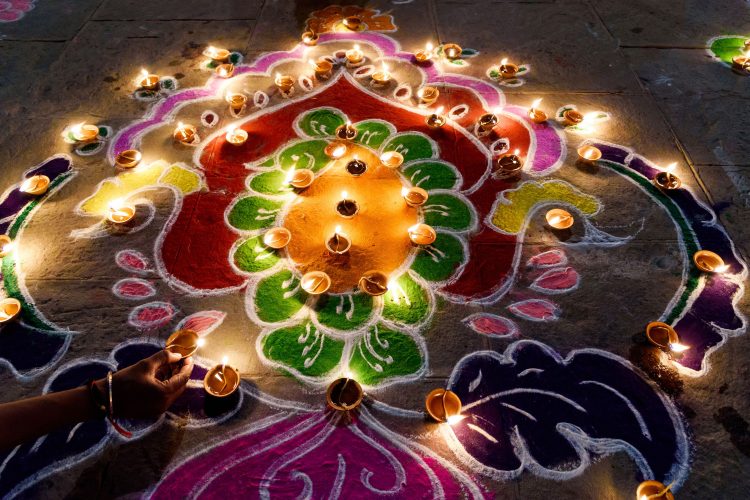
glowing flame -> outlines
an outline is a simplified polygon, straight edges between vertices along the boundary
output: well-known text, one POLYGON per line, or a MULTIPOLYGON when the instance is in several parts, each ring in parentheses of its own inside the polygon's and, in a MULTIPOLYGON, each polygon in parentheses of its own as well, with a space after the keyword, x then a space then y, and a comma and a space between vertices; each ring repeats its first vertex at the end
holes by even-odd
POLYGON ((594 150, 592 149, 587 149, 584 153, 583 157, 588 160, 592 159, 595 155, 596 154, 594 150))
POLYGON ((9 242, 2 246, 2 253, 6 253, 4 254, 10 253, 13 249, 14 246, 12 242, 9 242))
POLYGON ((433 49, 433 44, 431 42, 427 42, 425 46, 425 50, 428 52, 431 52, 433 49))
POLYGON ((382 62, 382 70, 384 73, 388 73, 389 68, 385 62, 382 62))
POLYGON ((342 232, 342 228, 341 225, 337 225, 335 228, 335 234, 339 234, 339 236, 342 232))
POLYGON ((561 216, 554 216, 549 220, 549 224, 553 226, 560 223, 563 219, 561 216))
POLYGON ((226 355, 222 357, 222 365, 227 365, 229 360, 228 355, 227 357, 226 355))
POLYGON ((494 114, 496 116, 500 115, 501 109, 500 107, 496 107, 492 109, 492 114, 494 114))
POLYGON ((649 500, 647 495, 642 495, 640 498, 640 500, 649 500))
POLYGON ((317 68, 317 64, 311 59, 308 59, 307 61, 309 65, 313 67, 313 68, 317 68))
POLYGON ((360 46, 357 44, 356 43, 353 47, 354 51, 359 52, 360 52, 360 46))
POLYGON ((461 421, 466 417, 462 415, 452 415, 447 418, 447 424, 452 426, 453 425, 461 421))
POLYGON ((206 342, 205 338, 202 337, 198 339, 196 343, 197 347, 201 347, 205 346, 206 342))
POLYGON ((533 101, 530 109, 533 110, 535 110, 539 106, 542 101, 542 98, 540 98, 533 101))
POLYGON ((343 200, 346 200, 348 197, 348 192, 346 191, 342 191, 341 195, 343 200))
POLYGON ((440 115, 442 114, 444 110, 444 106, 439 106, 436 110, 435 114, 440 115))
POLYGON ((508 58, 503 58, 500 63, 501 66, 505 66, 507 64, 508 60, 508 58))
POLYGON ((730 266, 726 264, 722 264, 724 265, 720 265, 715 268, 714 267, 714 272, 717 273, 722 273, 726 272, 729 268, 730 266))
POLYGON ((177 129, 182 132, 185 130, 185 126, 183 122, 178 122, 178 124, 177 129))
POLYGON ((598 113, 592 112, 584 115, 581 125, 585 124, 589 125, 595 121, 597 114, 598 113))
POLYGON ((296 170, 293 166, 288 172, 285 178, 285 183, 287 183, 287 184, 291 182, 294 176, 296 170))
POLYGON ((347 129, 351 128, 352 124, 353 123, 349 120, 348 119, 346 123, 346 127, 347 129))
POLYGON ((344 145, 340 145, 333 150, 332 155, 333 158, 339 158, 345 154, 346 150, 346 146, 344 145))
POLYGON ((149 73, 146 69, 142 68, 140 72, 141 79, 142 78, 146 78, 149 74, 149 73))
POLYGON ((401 191, 401 195, 402 197, 406 197, 409 191, 406 187, 402 187, 401 191))
POLYGON ((216 47, 212 46, 208 46, 205 52, 209 57, 213 57, 217 55, 218 50, 216 47))
POLYGON ((677 343, 670 343, 669 346, 670 350, 677 353, 683 352, 689 349, 689 346, 684 345, 676 342, 677 343))
POLYGON ((669 173, 673 172, 676 168, 678 163, 674 162, 666 166, 663 170, 668 173, 669 173))

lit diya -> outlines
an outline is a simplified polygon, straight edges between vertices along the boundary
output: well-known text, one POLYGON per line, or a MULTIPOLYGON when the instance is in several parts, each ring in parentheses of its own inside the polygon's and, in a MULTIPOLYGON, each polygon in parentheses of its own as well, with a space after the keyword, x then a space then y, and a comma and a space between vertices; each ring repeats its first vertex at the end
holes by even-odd
POLYGON ((523 163, 518 154, 521 151, 517 150, 513 153, 502 154, 495 162, 495 169, 493 173, 493 177, 499 179, 504 179, 511 178, 517 175, 522 171, 523 163))
POLYGON ((142 69, 137 83, 138 87, 144 90, 154 91, 153 90, 158 90, 160 77, 154 74, 150 74, 146 69, 142 69))
POLYGON ((545 218, 549 226, 555 229, 561 230, 570 228, 574 222, 574 217, 567 211, 559 208, 550 210, 545 214, 545 218))
POLYGON ((542 123, 546 121, 548 117, 546 113, 538 108, 542 100, 541 98, 534 100, 530 108, 528 115, 530 119, 536 123, 542 123))
POLYGON ((130 149, 119 152, 116 156, 115 159, 115 165, 122 169, 128 169, 136 167, 140 162, 142 158, 142 154, 137 150, 133 149, 130 149))
POLYGON ((391 75, 385 62, 383 62, 380 70, 375 72, 371 75, 373 86, 377 88, 384 87, 389 83, 391 79, 391 75))
POLYGON ((11 253, 13 249, 13 243, 11 239, 8 235, 0 235, 0 258, 4 257, 11 253))
POLYGON ((333 254, 342 255, 348 252, 351 247, 351 240, 346 235, 341 232, 341 226, 336 226, 335 232, 325 243, 327 250, 333 254))
POLYGON ((202 53, 204 56, 209 58, 213 61, 218 62, 224 62, 229 59, 230 54, 229 50, 223 48, 219 48, 212 46, 208 46, 202 53))
POLYGON ((304 44, 308 46, 313 46, 317 45, 319 38, 318 34, 311 30, 302 33, 301 39, 304 44))
POLYGON ((507 79, 514 78, 517 74, 519 70, 519 66, 513 63, 508 62, 508 58, 503 58, 498 69, 502 78, 507 79))
POLYGON ((420 99, 420 103, 426 105, 430 105, 434 103, 438 98, 440 94, 439 90, 433 86, 424 86, 417 91, 417 95, 420 99))
POLYGON ((343 140, 352 140, 356 138, 357 134, 357 129, 352 125, 351 121, 347 121, 344 125, 339 126, 335 131, 336 137, 343 140))
POLYGON ((420 63, 424 63, 428 61, 432 58, 433 52, 433 47, 432 43, 428 42, 423 49, 418 50, 414 55, 416 61, 420 63))
POLYGON ((648 480, 639 484, 636 493, 636 500, 674 500, 674 496, 670 490, 671 485, 667 486, 660 482, 655 480, 648 480))
POLYGON ((377 296, 385 294, 388 290, 388 276, 380 271, 373 270, 365 273, 358 282, 359 289, 372 296, 377 296))
POLYGON ((602 153, 600 149, 592 145, 585 145, 578 148, 577 152, 580 160, 587 162, 593 162, 598 160, 602 158, 602 153))
POLYGON ((580 112, 574 109, 568 109, 563 112, 563 123, 568 126, 572 126, 580 124, 584 119, 584 115, 580 112))
MULTIPOLYGON (((343 156, 347 152, 347 147, 345 143, 341 142, 332 142, 327 144, 324 150, 325 154, 333 159, 337 159, 343 156)), ((337 128, 336 134, 338 135, 339 131, 337 128)), ((356 129, 355 131, 355 138, 356 136, 356 129)))
POLYGON ((277 87, 281 92, 285 94, 289 93, 292 89, 294 85, 294 78, 289 75, 283 75, 277 72, 276 74, 274 82, 277 87))
POLYGON ((27 194, 37 196, 41 195, 47 192, 50 184, 50 178, 42 174, 29 177, 24 180, 19 188, 20 191, 27 194))
POLYGON ((342 199, 338 202, 336 206, 336 210, 339 214, 341 216, 345 218, 350 218, 354 216, 358 211, 358 206, 356 201, 348 199, 348 192, 344 191, 342 193, 342 199))
POLYGON ((448 43, 443 46, 443 52, 447 58, 453 60, 461 57, 462 51, 462 47, 457 44, 453 43, 448 43))
POLYGON ((184 144, 191 144, 195 140, 197 135, 197 131, 196 127, 192 125, 179 122, 178 125, 173 134, 173 138, 178 142, 184 144))
POLYGON ((707 250, 698 250, 693 256, 693 260, 696 265, 701 271, 713 273, 721 273, 727 271, 729 267, 718 254, 707 250))
POLYGON ((428 415, 436 421, 443 423, 445 422, 450 423, 461 419, 460 415, 462 403, 459 397, 452 391, 443 388, 439 388, 431 391, 425 399, 425 407, 428 415))
POLYGON ((310 60, 310 64, 313 68, 316 78, 321 79, 326 79, 330 78, 332 73, 333 65, 330 61, 324 58, 321 58, 316 61, 310 60))
POLYGON ((353 65, 357 65, 363 62, 364 58, 364 55, 360 48, 359 44, 355 44, 352 49, 350 49, 345 52, 345 56, 348 64, 353 65))
POLYGON ((402 187, 402 195, 408 206, 413 207, 418 207, 423 205, 427 201, 428 197, 427 191, 419 187, 414 186, 410 188, 402 187))
POLYGON ((658 347, 664 350, 679 353, 688 349, 688 347, 679 343, 679 338, 673 327, 665 323, 656 321, 648 323, 646 330, 646 335, 649 342, 658 347))
POLYGON ((356 158, 348 162, 346 166, 347 172, 353 176, 357 177, 365 173, 367 169, 367 164, 363 161, 356 158))
POLYGON ((309 169, 297 169, 292 171, 288 183, 294 187, 300 189, 306 188, 311 185, 314 180, 315 175, 313 171, 309 169))
POLYGON ((16 318, 21 311, 22 307, 20 301, 14 298, 6 298, 1 300, 0 301, 0 324, 8 322, 16 318))
POLYGON ((357 408, 361 404, 364 394, 362 387, 357 381, 351 378, 340 378, 333 381, 329 386, 327 390, 326 397, 327 404, 332 408, 339 411, 349 411, 357 408))
POLYGON ((240 381, 240 375, 237 369, 228 365, 228 357, 224 356, 222 360, 222 364, 214 366, 207 372, 204 378, 204 389, 210 395, 216 397, 225 397, 231 395, 238 388, 240 381))
POLYGON ((86 124, 85 122, 73 126, 70 130, 72 136, 76 142, 85 143, 91 142, 96 139, 99 133, 99 129, 97 125, 86 124))
POLYGON ((681 187, 681 180, 673 172, 677 165, 676 163, 672 163, 656 174, 653 179, 653 184, 663 190, 673 190, 681 187))
POLYGON ((215 69, 215 74, 222 78, 228 78, 232 77, 235 69, 234 65, 231 63, 223 63, 225 64, 218 65, 215 69))
POLYGON ((226 99, 232 112, 236 113, 240 113, 245 106, 247 102, 247 96, 241 93, 227 93, 226 99))
POLYGON ((106 217, 111 222, 117 224, 123 224, 131 220, 134 216, 136 212, 136 207, 132 204, 119 200, 111 202, 106 217))
POLYGON ((494 113, 489 113, 483 114, 480 118, 478 122, 479 129, 483 132, 488 132, 492 130, 496 126, 498 122, 498 118, 495 111, 494 113))
POLYGON ((312 295, 318 295, 326 292, 331 287, 331 280, 328 274, 322 271, 311 271, 302 276, 301 281, 301 286, 304 291, 312 295))
POLYGON ((176 331, 169 336, 166 341, 165 348, 167 351, 179 354, 183 358, 191 356, 196 352, 201 342, 200 336, 193 330, 184 329, 176 331))
POLYGON ((226 141, 230 144, 235 146, 239 146, 243 144, 247 141, 248 137, 248 132, 240 128, 234 128, 227 131, 225 137, 226 141))
POLYGON ((280 249, 286 247, 291 240, 292 235, 288 229, 281 227, 277 227, 269 230, 264 234, 263 239, 264 244, 269 247, 275 249, 280 249))
POLYGON ((441 106, 436 109, 435 113, 428 115, 426 119, 426 124, 431 128, 438 128, 443 126, 446 122, 446 117, 442 113, 445 107, 441 106))
POLYGON ((404 162, 404 158, 402 154, 396 151, 387 151, 380 156, 380 160, 383 166, 390 168, 397 168, 401 166, 404 162))
MULTIPOLYGON (((746 51, 739 55, 732 57, 732 65, 734 69, 739 70, 743 72, 750 72, 750 49, 746 50, 746 51)), ((746 48, 748 47, 746 44, 746 48)))
POLYGON ((422 223, 418 223, 408 229, 408 234, 411 241, 417 245, 431 245, 436 239, 437 235, 435 231, 431 226, 422 223))

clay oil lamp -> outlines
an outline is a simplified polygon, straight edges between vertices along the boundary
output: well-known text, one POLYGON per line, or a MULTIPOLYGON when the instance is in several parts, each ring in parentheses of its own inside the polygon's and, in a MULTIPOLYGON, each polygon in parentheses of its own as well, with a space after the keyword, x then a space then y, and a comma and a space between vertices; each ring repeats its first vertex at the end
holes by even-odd
POLYGON ((319 38, 318 34, 311 30, 309 30, 302 33, 301 39, 303 44, 307 46, 313 46, 317 45, 319 38))
POLYGON ((197 131, 196 127, 192 125, 179 122, 178 125, 173 134, 173 137, 177 142, 188 145, 193 143, 197 136, 197 131))
POLYGON ((513 63, 508 62, 508 58, 503 58, 500 64, 498 69, 500 74, 503 79, 508 79, 515 78, 519 70, 519 66, 513 63))
POLYGON ((747 45, 745 45, 746 50, 742 54, 732 57, 732 67, 736 70, 743 72, 750 72, 750 47, 747 45))
POLYGON ((484 114, 479 118, 478 125, 480 131, 486 133, 490 132, 498 123, 498 115, 497 117, 498 110, 493 110, 493 112, 484 114))
POLYGON ((670 490, 671 485, 667 486, 658 481, 652 480, 648 480, 639 484, 636 493, 636 500, 674 500, 674 496, 670 490))
POLYGON ((569 229, 574 223, 574 217, 567 211, 559 208, 550 210, 545 214, 545 218, 549 226, 555 229, 560 230, 569 229))
POLYGON ((326 292, 331 287, 331 279, 327 273, 320 271, 311 271, 302 276, 301 281, 301 288, 306 292, 312 295, 319 295, 326 292))
POLYGON ((563 123, 567 126, 574 126, 580 124, 584 119, 584 115, 577 110, 573 109, 566 109, 563 113, 562 117, 563 119, 563 123))
POLYGON ((43 195, 49 189, 50 179, 45 175, 35 175, 25 179, 22 183, 19 189, 23 193, 35 196, 43 195))
POLYGON ((602 158, 602 153, 600 149, 595 146, 591 145, 583 145, 577 149, 577 153, 580 160, 588 163, 592 163, 602 158))
POLYGON ((336 206, 336 210, 340 216, 346 218, 350 218, 354 216, 358 211, 358 206, 355 200, 348 199, 348 191, 342 191, 342 199, 338 202, 336 206))
POLYGON ((325 245, 329 252, 336 255, 342 255, 347 253, 351 247, 351 241, 348 236, 342 233, 341 226, 336 226, 334 234, 326 240, 325 245))
POLYGON ((462 53, 462 47, 457 44, 453 43, 448 43, 443 46, 443 52, 448 59, 453 60, 460 58, 462 53))
POLYGON ((417 95, 422 105, 428 106, 434 103, 438 98, 440 94, 439 90, 433 86, 424 86, 418 90, 417 95))
POLYGON ((230 56, 230 51, 226 49, 222 48, 218 48, 213 46, 209 46, 201 53, 206 57, 210 59, 215 62, 222 63, 228 60, 230 56))
POLYGON ((391 79, 391 75, 385 62, 383 62, 380 70, 375 72, 371 75, 373 87, 381 88, 387 86, 391 79))
POLYGON ((178 330, 171 334, 167 339, 165 346, 167 351, 179 354, 183 359, 193 355, 202 344, 202 340, 198 334, 198 333, 192 330, 178 330))
POLYGON ((681 187, 681 180, 676 175, 672 173, 675 169, 677 165, 676 163, 672 163, 662 170, 661 170, 654 176, 653 181, 654 185, 663 190, 673 190, 681 187))
POLYGON ((380 160, 383 166, 394 169, 399 167, 404 163, 404 158, 402 154, 396 151, 387 151, 380 156, 380 160))
POLYGON ((239 146, 243 144, 247 141, 248 137, 248 132, 238 127, 228 130, 225 136, 225 140, 230 144, 234 146, 239 146))
POLYGON ((340 126, 336 128, 335 134, 338 139, 345 140, 352 140, 356 138, 357 134, 357 129, 352 125, 351 121, 347 121, 346 124, 340 126))
POLYGON ((247 101, 247 96, 241 93, 227 93, 226 100, 229 105, 231 111, 235 114, 239 114, 246 105, 247 101))
POLYGON ((334 380, 329 386, 326 393, 326 399, 328 406, 335 410, 342 411, 350 411, 355 409, 360 406, 364 395, 364 392, 360 384, 352 378, 347 377, 334 380))
POLYGON ((74 140, 79 143, 86 143, 94 141, 97 137, 99 133, 99 128, 95 125, 88 124, 84 123, 81 123, 74 126, 70 129, 70 133, 74 140))
POLYGON ((133 204, 120 200, 116 200, 111 202, 106 216, 107 220, 115 224, 123 224, 128 222, 135 216, 136 208, 133 204))
POLYGON ((302 189, 306 188, 310 186, 314 180, 315 175, 313 171, 309 169, 297 169, 289 172, 289 178, 287 182, 293 187, 298 189, 302 189))
POLYGON ((507 153, 500 156, 495 163, 495 169, 493 173, 493 177, 499 179, 505 179, 517 176, 523 170, 523 163, 519 155, 520 150, 516 149, 513 153, 507 153))
POLYGON ((547 114, 542 110, 538 109, 542 99, 542 98, 534 100, 529 110, 528 115, 531 120, 536 123, 542 123, 546 122, 547 118, 547 114))
POLYGON ((431 59, 433 55, 433 47, 432 43, 428 42, 423 49, 418 50, 414 55, 415 59, 418 63, 425 63, 431 59))
POLYGON ((12 252, 14 246, 11 238, 7 235, 0 235, 0 259, 8 255, 12 252))
POLYGON ((667 352, 680 353, 690 348, 689 347, 679 343, 679 338, 673 327, 665 323, 656 321, 648 323, 646 330, 646 335, 649 342, 654 345, 667 352))
POLYGON ((385 294, 388 290, 388 276, 381 272, 376 270, 366 272, 360 279, 358 284, 359 289, 372 296, 379 296, 385 294))
POLYGON ((333 64, 328 60, 324 58, 320 58, 316 61, 309 60, 309 63, 312 67, 316 78, 324 80, 330 78, 332 74, 333 64))
POLYGON ((355 157, 355 158, 348 162, 346 167, 347 172, 353 176, 358 177, 365 173, 367 169, 367 164, 363 161, 355 157))
POLYGON ((277 87, 282 94, 288 94, 292 91, 294 84, 294 78, 290 75, 283 75, 277 72, 275 78, 274 82, 277 87))
POLYGON ((277 227, 269 230, 263 235, 263 243, 267 246, 274 249, 280 249, 286 247, 289 243, 292 236, 290 231, 283 227, 277 227))
POLYGON ((358 31, 363 26, 363 22, 361 18, 357 16, 347 16, 343 21, 343 25, 348 29, 352 31, 358 31))
POLYGON ((352 65, 358 65, 362 63, 364 59, 364 53, 360 50, 360 46, 357 44, 355 44, 352 49, 346 50, 345 56, 347 60, 347 64, 352 65))
MULTIPOLYGON (((333 159, 337 159, 342 157, 346 153, 347 149, 346 143, 342 142, 332 142, 327 144, 324 150, 326 155, 333 159)), ((340 127, 335 131, 338 136, 340 127)), ((356 131, 355 129, 354 137, 356 137, 356 131)))
POLYGON ((22 307, 20 301, 14 298, 7 298, 0 300, 0 324, 6 323, 12 320, 18 316, 21 311, 22 307))
POLYGON ((210 395, 216 397, 226 397, 234 393, 239 386, 240 380, 240 375, 238 370, 228 364, 228 357, 224 356, 221 364, 213 367, 207 372, 204 378, 204 389, 210 395))
POLYGON ((139 77, 137 81, 138 87, 143 90, 153 91, 158 89, 160 77, 155 74, 150 74, 146 69, 142 69, 139 77))
POLYGON ((412 243, 418 245, 431 245, 436 239, 437 235, 435 231, 430 225, 419 223, 412 226, 408 229, 408 234, 412 243))
POLYGON ((218 77, 223 78, 230 78, 233 76, 235 68, 232 63, 225 63, 221 64, 215 68, 215 73, 218 77))
POLYGON ((136 167, 141 161, 142 155, 140 151, 133 149, 130 149, 119 152, 116 156, 115 159, 115 165, 119 168, 124 169, 128 169, 136 167))
POLYGON ((729 267, 718 254, 707 250, 699 250, 694 254, 693 259, 696 266, 703 272, 716 273, 722 273, 727 271, 729 267))
POLYGON ((442 114, 445 107, 441 106, 435 110, 435 113, 428 115, 426 119, 426 123, 429 127, 434 129, 442 127, 446 122, 446 117, 442 114))
POLYGON ((411 207, 418 207, 423 205, 427 201, 428 197, 427 191, 418 187, 414 186, 410 188, 403 187, 401 193, 407 205, 411 207))
POLYGON ((460 398, 452 391, 443 388, 439 388, 431 391, 425 398, 425 408, 429 416, 437 422, 452 424, 463 419, 460 414, 462 406, 460 398))

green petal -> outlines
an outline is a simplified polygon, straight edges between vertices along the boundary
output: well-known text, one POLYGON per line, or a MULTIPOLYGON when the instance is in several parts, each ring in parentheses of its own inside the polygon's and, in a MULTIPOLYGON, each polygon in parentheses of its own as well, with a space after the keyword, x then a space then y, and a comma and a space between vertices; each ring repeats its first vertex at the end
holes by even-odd
POLYGON ((433 151, 433 144, 425 135, 415 132, 399 134, 388 141, 382 151, 397 151, 403 155, 405 162, 412 161, 418 159, 427 159, 436 156, 436 151, 433 151))
POLYGON ((436 160, 428 160, 410 164, 403 169, 403 173, 412 184, 426 190, 443 189, 454 189, 457 185, 461 177, 459 173, 448 163, 436 160))
POLYGON ((412 265, 412 270, 428 281, 438 282, 446 280, 451 277, 461 264, 465 261, 464 248, 460 239, 454 235, 440 232, 438 232, 436 241, 431 245, 424 247, 420 247, 419 251, 412 265))
POLYGON ((395 128, 386 122, 375 120, 368 120, 355 124, 358 134, 354 141, 371 148, 376 149, 391 135, 395 134, 395 128))
POLYGON ((427 293, 412 277, 405 273, 389 286, 389 290, 383 297, 384 303, 382 317, 399 324, 408 325, 417 324, 423 321, 429 313, 430 305, 429 297, 427 293))
POLYGON ((321 108, 309 111, 299 119, 298 124, 303 133, 310 137, 326 137, 333 136, 337 127, 345 124, 346 120, 345 116, 339 110, 328 108, 321 108))
POLYGON ((425 223, 434 227, 441 227, 458 231, 463 231, 469 229, 472 225, 473 220, 471 211, 467 203, 456 195, 444 193, 430 194, 428 201, 422 207, 425 218, 425 223))
POLYGON ((361 293, 350 293, 352 294, 334 295, 325 294, 320 296, 315 306, 318 320, 321 324, 334 329, 343 330, 352 330, 357 328, 363 324, 370 318, 373 307, 373 298, 367 294, 361 293))
POLYGON ((299 169, 306 168, 316 171, 322 168, 329 162, 329 158, 325 153, 325 148, 327 144, 326 140, 314 139, 295 143, 287 147, 279 154, 278 161, 279 167, 284 170, 288 170, 291 168, 299 169))
POLYGON ((110 130, 110 128, 106 126, 101 126, 99 127, 98 128, 98 136, 102 138, 106 138, 109 134, 110 130))
POLYGON ((264 172, 257 175, 253 176, 250 182, 250 188, 259 193, 273 195, 279 195, 288 193, 294 191, 286 181, 287 173, 280 170, 274 170, 272 171, 264 172))
POLYGON ((245 241, 237 248, 234 254, 234 262, 237 267, 247 272, 259 272, 273 267, 280 259, 274 250, 264 245, 261 236, 256 236, 245 241))
POLYGON ((279 322, 289 319, 301 309, 307 299, 307 295, 300 287, 300 280, 288 270, 284 270, 260 280, 257 286, 254 299, 255 312, 260 320, 269 323, 279 322))
POLYGON ((239 200, 232 208, 228 216, 229 223, 234 227, 241 230, 256 230, 272 226, 274 224, 276 217, 282 206, 282 203, 258 196, 250 196, 239 200))
POLYGON ((724 37, 714 40, 710 48, 710 49, 717 58, 726 63, 732 64, 732 58, 742 53, 744 49, 744 43, 747 38, 741 37, 724 37))
POLYGON ((282 328, 271 332, 261 339, 263 353, 265 357, 294 373, 298 373, 310 377, 319 377, 325 375, 339 365, 344 347, 344 342, 326 336, 310 322, 293 326, 282 328))
POLYGON ((425 357, 419 344, 410 336, 404 333, 388 329, 381 325, 374 325, 355 343, 349 366, 350 370, 358 381, 367 385, 375 385, 389 378, 396 377, 402 377, 415 374, 423 367, 425 357))

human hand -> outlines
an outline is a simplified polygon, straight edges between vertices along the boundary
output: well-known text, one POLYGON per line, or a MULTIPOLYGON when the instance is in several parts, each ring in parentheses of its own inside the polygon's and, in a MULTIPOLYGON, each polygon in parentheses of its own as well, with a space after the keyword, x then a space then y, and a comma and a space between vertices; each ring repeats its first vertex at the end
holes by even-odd
MULTIPOLYGON (((163 350, 113 374, 113 413, 116 418, 155 418, 163 414, 182 393, 185 389, 193 368, 193 362, 191 357, 184 358, 180 364, 180 354, 163 350)), ((98 381, 100 389, 104 389, 102 393, 106 395, 106 380, 98 381)))

